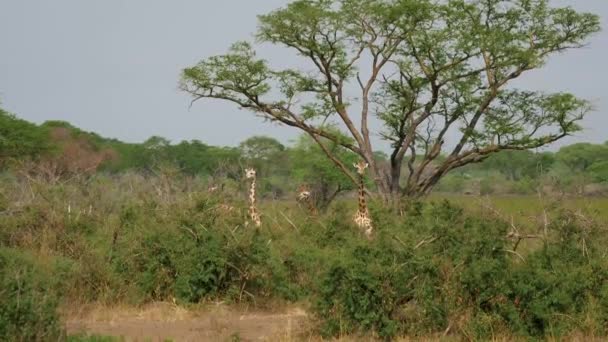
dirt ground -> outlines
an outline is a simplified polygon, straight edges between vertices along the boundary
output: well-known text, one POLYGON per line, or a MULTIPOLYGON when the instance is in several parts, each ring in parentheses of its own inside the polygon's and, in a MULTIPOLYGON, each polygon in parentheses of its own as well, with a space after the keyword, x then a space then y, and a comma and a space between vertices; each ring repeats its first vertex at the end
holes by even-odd
POLYGON ((107 308, 103 307, 83 308, 78 311, 72 311, 65 314, 68 334, 90 334, 121 337, 126 341, 163 341, 167 340, 178 341, 291 341, 310 340, 306 336, 310 328, 310 322, 304 310, 296 307, 283 309, 279 312, 264 312, 241 309, 228 308, 222 305, 212 305, 203 309, 189 311, 169 303, 157 303, 140 309, 126 308, 107 308))

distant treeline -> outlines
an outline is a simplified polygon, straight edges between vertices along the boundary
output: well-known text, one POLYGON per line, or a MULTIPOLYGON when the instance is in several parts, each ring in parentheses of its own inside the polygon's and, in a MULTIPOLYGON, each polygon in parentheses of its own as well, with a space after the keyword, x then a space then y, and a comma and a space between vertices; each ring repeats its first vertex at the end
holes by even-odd
MULTIPOLYGON (((328 199, 340 192, 352 189, 350 181, 339 172, 314 142, 304 136, 300 137, 293 146, 285 146, 271 137, 257 136, 245 140, 237 147, 223 147, 211 146, 197 140, 185 141, 175 144, 162 137, 154 136, 142 143, 128 143, 87 132, 62 121, 48 121, 40 125, 30 123, 0 109, 0 168, 26 168, 55 178, 89 175, 97 172, 118 173, 130 171, 143 173, 172 172, 188 176, 202 177, 214 182, 228 182, 241 180, 243 166, 256 166, 260 175, 262 190, 266 195, 281 196, 290 191, 299 183, 308 183, 320 193, 322 198, 328 199)), ((608 181, 608 142, 604 144, 581 143, 563 147, 557 152, 505 151, 492 156, 484 162, 464 167, 450 174, 443 179, 437 190, 447 192, 484 194, 493 193, 527 193, 534 192, 541 187, 548 187, 556 191, 582 193, 590 191, 603 190, 608 181)), ((330 147, 337 151, 340 158, 349 165, 356 160, 356 156, 336 145, 330 147)), ((375 157, 380 161, 388 162, 385 154, 379 151, 375 157)))
POLYGON ((608 142, 602 144, 578 143, 563 147, 556 152, 510 151, 504 151, 494 155, 481 163, 465 167, 449 175, 443 180, 439 189, 448 192, 470 192, 479 194, 506 193, 525 194, 534 193, 541 189, 547 192, 572 193, 583 195, 596 195, 608 193, 608 142))

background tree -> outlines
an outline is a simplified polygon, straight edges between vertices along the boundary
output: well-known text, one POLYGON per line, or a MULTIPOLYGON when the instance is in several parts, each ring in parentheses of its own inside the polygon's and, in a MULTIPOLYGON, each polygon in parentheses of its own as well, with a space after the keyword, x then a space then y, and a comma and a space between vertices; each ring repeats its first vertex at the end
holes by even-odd
POLYGON ((215 161, 210 157, 210 153, 213 147, 207 145, 198 140, 193 140, 191 141, 183 141, 178 144, 169 147, 171 157, 175 162, 180 170, 185 173, 192 176, 205 174, 206 175, 212 174, 216 166, 215 161))
POLYGON ((262 136, 256 136, 249 138, 239 144, 240 149, 244 158, 248 161, 254 162, 257 161, 268 161, 274 158, 278 154, 285 151, 285 146, 275 139, 270 137, 262 136))
POLYGON ((554 173, 559 182, 565 187, 574 186, 579 194, 583 194, 587 185, 594 181, 599 182, 603 182, 606 176, 606 167, 605 163, 608 159, 608 146, 604 145, 585 143, 579 143, 563 147, 554 155, 558 164, 554 169, 554 173))
POLYGON ((288 183, 289 169, 287 164, 288 157, 285 146, 275 139, 267 136, 253 136, 240 143, 239 148, 243 161, 246 165, 242 166, 254 167, 257 170, 259 194, 271 194, 275 197, 283 195, 285 189, 284 184, 288 183))
POLYGON ((156 136, 152 136, 142 143, 141 147, 142 149, 140 154, 136 156, 137 160, 136 162, 142 170, 151 171, 161 166, 169 164, 171 156, 169 151, 170 147, 170 141, 164 137, 156 136))
MULTIPOLYGON (((354 185, 349 178, 344 175, 326 156, 319 145, 307 135, 301 135, 296 142, 294 148, 290 150, 290 155, 291 177, 299 183, 304 183, 309 185, 313 190, 313 198, 318 209, 325 210, 340 193, 353 189, 354 185)), ((341 146, 330 141, 324 142, 331 153, 345 165, 351 165, 357 161, 357 155, 341 146)))
POLYGON ((517 181, 523 178, 536 178, 544 172, 548 171, 554 163, 555 159, 552 153, 536 153, 527 151, 504 151, 495 154, 490 157, 481 164, 481 168, 487 170, 496 170, 505 176, 508 180, 517 181))
POLYGON ((600 161, 593 163, 589 169, 594 181, 600 182, 603 183, 608 183, 608 160, 603 160, 605 161, 600 161))
POLYGON ((214 147, 209 150, 208 159, 210 164, 210 168, 212 176, 218 178, 227 178, 231 180, 238 181, 242 180, 242 170, 240 160, 242 159, 240 151, 236 148, 228 147, 214 147))
POLYGON ((428 193, 445 174, 464 165, 481 161, 500 150, 525 150, 549 144, 580 129, 577 123, 590 108, 587 102, 565 93, 551 94, 507 88, 508 84, 528 71, 540 68, 551 55, 582 46, 589 36, 600 29, 597 15, 577 12, 570 8, 552 8, 547 0, 299 0, 260 18, 257 40, 286 47, 308 60, 310 69, 272 70, 266 61, 258 58, 250 44, 242 42, 233 45, 228 54, 211 57, 183 71, 181 87, 195 99, 210 98, 230 101, 265 118, 305 131, 346 176, 354 180, 351 170, 332 153, 324 142, 330 141, 352 151, 370 164, 370 171, 378 191, 386 201, 399 195, 418 196, 428 193), (377 133, 392 144, 389 166, 384 167, 374 161, 369 120, 374 115, 384 124, 384 130, 377 133), (329 123, 338 123, 350 139, 345 139, 330 129, 329 123), (445 138, 457 135, 456 143, 448 149, 445 138), (435 162, 442 152, 448 155, 443 161, 435 162), (401 174, 404 163, 408 172, 404 180, 401 174))
POLYGON ((583 172, 587 171, 594 163, 601 162, 608 160, 608 146, 604 145, 599 145, 587 143, 578 143, 561 148, 556 154, 557 161, 564 164, 572 171, 579 172, 577 171, 583 172))
POLYGON ((282 174, 285 176, 287 171, 285 163, 287 162, 286 147, 274 138, 263 136, 254 136, 245 140, 239 144, 239 149, 244 162, 248 165, 257 169, 258 175, 261 178, 265 176, 282 174))
POLYGON ((0 167, 3 167, 8 160, 17 158, 22 159, 35 158, 45 153, 49 152, 52 147, 47 130, 32 123, 17 118, 13 115, 5 111, 0 108, 0 167))

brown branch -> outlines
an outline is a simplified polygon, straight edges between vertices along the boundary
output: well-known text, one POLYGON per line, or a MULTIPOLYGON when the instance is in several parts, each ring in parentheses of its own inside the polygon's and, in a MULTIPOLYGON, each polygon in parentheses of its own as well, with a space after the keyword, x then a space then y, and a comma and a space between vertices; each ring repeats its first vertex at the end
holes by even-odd
POLYGON ((332 154, 322 142, 319 138, 319 137, 314 134, 309 134, 321 148, 326 155, 334 162, 347 177, 356 185, 358 184, 357 180, 341 161, 332 154))

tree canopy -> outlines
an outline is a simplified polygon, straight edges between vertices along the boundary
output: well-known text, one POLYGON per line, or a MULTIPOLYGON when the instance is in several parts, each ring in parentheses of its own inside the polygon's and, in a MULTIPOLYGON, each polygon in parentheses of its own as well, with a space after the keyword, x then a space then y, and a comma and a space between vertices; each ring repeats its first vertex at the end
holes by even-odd
POLYGON ((230 101, 265 118, 305 131, 341 170, 352 178, 352 169, 333 156, 323 141, 330 141, 348 149, 369 163, 374 182, 385 199, 397 194, 416 196, 427 193, 449 171, 467 164, 481 161, 497 151, 531 149, 551 143, 581 129, 577 124, 590 109, 588 102, 567 93, 550 94, 513 88, 508 84, 528 71, 539 68, 554 54, 583 46, 590 35, 600 29, 598 16, 587 13, 579 13, 572 9, 552 7, 548 0, 299 0, 259 18, 258 41, 282 46, 295 52, 309 62, 306 69, 273 69, 267 61, 257 57, 252 45, 243 41, 234 44, 227 54, 210 57, 183 71, 181 88, 196 99, 209 98, 230 101), (384 167, 373 159, 372 134, 379 135, 391 143, 390 165, 384 167), (372 115, 380 120, 385 128, 377 132, 369 132, 372 115), (443 143, 448 135, 458 135, 453 147, 443 143), (401 174, 403 165, 408 172, 404 180, 401 174), (335 127, 339 127, 344 134, 336 134, 335 127), (436 159, 442 153, 448 156, 442 160, 436 159))
MULTIPOLYGON (((322 146, 307 134, 301 134, 293 144, 285 145, 268 136, 255 136, 245 140, 236 147, 211 146, 197 140, 172 143, 166 138, 154 136, 141 143, 128 143, 84 131, 66 122, 50 120, 38 126, 2 111, 0 118, 0 173, 17 170, 19 174, 40 175, 50 180, 63 180, 90 176, 102 172, 116 175, 125 172, 135 172, 146 176, 157 175, 195 177, 208 184, 238 186, 243 176, 243 167, 254 167, 258 171, 260 195, 277 198, 291 198, 299 185, 308 185, 318 208, 324 210, 341 192, 352 190, 355 185, 347 174, 343 173, 327 155, 326 151, 344 165, 351 165, 361 157, 344 146, 329 139, 321 138, 322 146)), ((580 143, 562 147, 558 152, 537 152, 525 150, 504 151, 492 155, 480 163, 468 165, 442 179, 437 190, 452 193, 475 193, 529 194, 540 190, 582 194, 600 194, 608 190, 608 144, 580 143)), ((376 150, 373 154, 375 163, 382 166, 389 164, 390 155, 376 150)), ((444 153, 434 160, 437 165, 448 157, 444 153)), ((335 135, 342 134, 334 128, 327 128, 335 135)), ((365 184, 372 187, 374 179, 368 179, 365 184)))
MULTIPOLYGON (((341 192, 354 189, 354 185, 349 178, 342 173, 325 155, 317 143, 306 135, 301 135, 296 142, 295 146, 291 149, 290 158, 291 174, 294 179, 310 186, 315 194, 314 199, 317 207, 324 210, 341 192)), ((352 152, 344 148, 338 144, 326 141, 328 148, 333 155, 346 165, 351 165, 357 161, 357 156, 352 152)))
POLYGON ((573 171, 587 171, 594 163, 604 162, 608 160, 608 145, 599 145, 587 143, 578 143, 561 148, 556 155, 557 160, 563 163, 573 171))
POLYGON ((48 132, 44 129, 32 123, 17 118, 13 115, 5 111, 0 108, 0 166, 9 159, 16 158, 34 158, 48 151, 51 147, 48 140, 48 132))

